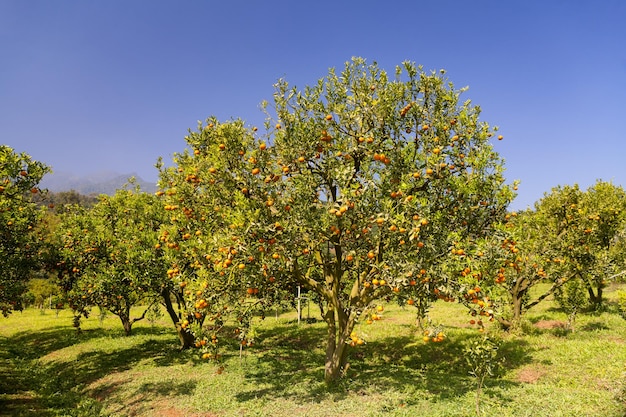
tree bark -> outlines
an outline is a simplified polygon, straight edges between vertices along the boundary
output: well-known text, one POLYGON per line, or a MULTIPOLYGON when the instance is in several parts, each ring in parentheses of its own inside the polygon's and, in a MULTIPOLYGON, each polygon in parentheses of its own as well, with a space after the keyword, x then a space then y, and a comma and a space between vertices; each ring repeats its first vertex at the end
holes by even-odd
POLYGON ((337 311, 333 308, 329 307, 325 314, 324 319, 328 325, 324 380, 328 386, 334 385, 342 376, 347 364, 347 340, 352 330, 349 325, 350 321, 341 319, 342 312, 337 311))
POLYGON ((602 305, 602 289, 599 285, 596 289, 594 293, 594 287, 588 284, 587 289, 588 293, 590 302, 591 302, 592 308, 596 309, 602 305))
POLYGON ((130 336, 132 332, 132 324, 128 316, 123 314, 119 314, 121 315, 119 316, 123 326, 125 334, 125 336, 130 336))
POLYGON ((118 315, 122 323, 126 336, 130 336, 132 333, 132 326, 137 322, 144 319, 148 311, 153 304, 149 304, 151 305, 143 311, 142 315, 133 319, 130 318, 130 305, 126 306, 119 315, 118 315))
POLYGON ((188 349, 194 346, 195 340, 194 335, 187 330, 181 327, 181 319, 175 310, 172 304, 171 298, 171 294, 169 290, 165 288, 161 293, 166 310, 172 321, 175 327, 181 344, 179 349, 183 350, 188 349))

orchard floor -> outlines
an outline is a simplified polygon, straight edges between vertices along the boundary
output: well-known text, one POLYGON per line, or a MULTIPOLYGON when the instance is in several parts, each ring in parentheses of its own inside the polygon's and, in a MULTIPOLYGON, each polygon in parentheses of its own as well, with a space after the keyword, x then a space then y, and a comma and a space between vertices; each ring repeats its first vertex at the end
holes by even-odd
MULTIPOLYGON (((136 323, 131 337, 124 337, 120 323, 110 314, 101 320, 96 312, 84 323, 81 335, 71 326, 71 312, 28 310, 0 319, 0 416, 391 416, 435 415, 440 416, 476 416, 476 379, 470 375, 466 348, 484 336, 469 324, 467 312, 457 304, 440 302, 431 310, 432 325, 443 325, 447 337, 441 343, 424 342, 411 310, 387 304, 381 321, 359 325, 356 332, 366 343, 351 350, 349 370, 338 386, 329 390, 323 383, 323 342, 326 326, 317 320, 311 307, 311 320, 298 325, 295 313, 290 311, 258 321, 256 344, 240 353, 232 340, 233 350, 224 352, 222 365, 202 360, 197 351, 178 352, 176 335, 164 318, 136 323)), ((501 341, 498 357, 503 365, 494 376, 486 378, 479 405, 480 416, 626 416, 626 321, 617 313, 617 284, 607 294, 607 306, 602 313, 578 315, 573 333, 565 327, 566 316, 549 300, 529 312, 520 331, 506 335, 491 323, 484 334, 501 341)))

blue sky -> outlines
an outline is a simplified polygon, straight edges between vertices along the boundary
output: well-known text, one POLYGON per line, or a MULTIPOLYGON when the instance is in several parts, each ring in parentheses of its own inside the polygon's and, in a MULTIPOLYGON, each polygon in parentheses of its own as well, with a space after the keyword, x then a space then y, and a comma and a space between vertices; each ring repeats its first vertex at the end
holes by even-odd
POLYGON ((156 160, 160 155, 168 162, 172 153, 183 150, 186 131, 211 114, 223 119, 239 117, 259 126, 264 118, 258 103, 271 98, 275 81, 282 76, 297 87, 315 83, 332 67, 341 68, 352 56, 362 56, 390 71, 406 59, 432 70, 444 68, 455 87, 470 87, 463 97, 482 107, 481 119, 499 127, 506 140, 495 143, 496 150, 506 159, 507 179, 522 181, 512 209, 527 208, 554 186, 577 183, 584 189, 600 178, 626 187, 626 141, 623 136, 626 112, 626 4, 623 0, 429 1, 386 2, 380 1, 205 1, 117 0, 97 1, 1 0, 0 5, 0 142, 51 165, 54 170, 82 174, 108 170, 124 173, 137 172, 144 180, 157 181, 156 160))

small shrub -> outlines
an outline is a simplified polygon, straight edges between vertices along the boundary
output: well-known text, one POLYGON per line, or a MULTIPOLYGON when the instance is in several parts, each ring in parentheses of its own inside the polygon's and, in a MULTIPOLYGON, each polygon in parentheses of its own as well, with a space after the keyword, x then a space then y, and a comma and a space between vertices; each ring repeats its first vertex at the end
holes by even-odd
POLYGON ((494 376, 502 364, 502 358, 498 358, 498 350, 501 342, 493 340, 486 336, 481 339, 472 341, 469 347, 464 348, 465 357, 470 368, 469 374, 476 378, 476 414, 480 416, 480 400, 485 378, 488 376, 494 376))
POLYGON ((585 311, 589 309, 589 302, 585 287, 582 281, 574 278, 570 280, 560 288, 555 294, 556 301, 568 317, 567 329, 574 332, 574 326, 577 314, 582 311, 585 311))

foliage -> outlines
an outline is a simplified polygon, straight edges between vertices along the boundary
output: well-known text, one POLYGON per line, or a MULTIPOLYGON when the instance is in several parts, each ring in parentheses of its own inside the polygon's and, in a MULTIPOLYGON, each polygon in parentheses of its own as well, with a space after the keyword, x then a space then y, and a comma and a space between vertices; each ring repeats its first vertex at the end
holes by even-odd
POLYGON ((470 368, 470 373, 476 380, 476 400, 475 404, 476 414, 480 417, 480 399, 485 378, 489 376, 494 376, 495 373, 502 364, 503 358, 498 357, 499 342, 484 336, 482 339, 474 340, 464 350, 466 360, 470 368))
POLYGON ((556 291, 555 296, 556 301, 563 311, 567 314, 568 318, 567 326, 570 331, 574 331, 574 326, 577 314, 583 311, 588 310, 589 306, 589 298, 585 291, 585 287, 581 280, 574 279, 567 282, 556 291))
POLYGON ((503 164, 490 143, 494 130, 479 119, 480 109, 469 101, 459 102, 460 93, 440 74, 428 73, 408 62, 398 68, 394 77, 356 57, 339 75, 333 70, 317 84, 300 91, 282 80, 277 83, 274 98, 275 119, 268 113, 265 136, 238 120, 221 123, 212 117, 185 138, 191 149, 175 155, 173 168, 161 167, 160 190, 172 222, 162 235, 172 259, 171 278, 187 288, 188 302, 196 318, 184 324, 200 335, 213 336, 222 325, 224 314, 233 313, 242 324, 239 335, 243 344, 247 344, 246 325, 255 310, 262 311, 292 293, 297 284, 307 289, 319 306, 327 326, 325 381, 333 382, 342 374, 353 329, 359 318, 374 321, 382 316, 375 311, 376 301, 393 299, 419 307, 417 314, 423 316, 430 302, 440 297, 452 300, 467 288, 462 279, 449 273, 443 266, 451 247, 465 239, 485 235, 493 222, 504 216, 514 192, 503 183, 503 164))
POLYGON ((60 213, 63 211, 63 207, 67 205, 78 205, 86 207, 91 207, 97 203, 98 199, 97 195, 85 195, 73 190, 65 191, 56 192, 48 191, 44 194, 36 194, 32 200, 39 204, 46 206, 50 209, 54 209, 55 212, 60 213))
POLYGON ((27 295, 32 298, 32 304, 39 308, 45 308, 47 302, 56 306, 58 302, 61 289, 51 279, 43 278, 33 278, 28 283, 28 291, 27 295))
POLYGON ((138 188, 134 190, 120 190, 113 196, 102 195, 98 203, 91 209, 76 206, 65 213, 57 232, 59 243, 59 257, 58 272, 72 309, 85 316, 91 306, 99 306, 119 317, 124 327, 126 334, 130 334, 133 323, 144 318, 145 312, 137 318, 130 318, 131 307, 140 303, 153 304, 165 286, 166 267, 161 249, 155 245, 158 241, 158 231, 163 221, 163 210, 155 196, 143 193, 138 188))
MULTIPOLYGON (((506 330, 518 326, 524 313, 558 290, 565 281, 559 271, 555 272, 551 265, 559 265, 566 261, 556 256, 550 258, 550 253, 546 251, 542 228, 535 213, 531 211, 509 212, 503 221, 494 227, 493 232, 484 238, 476 241, 474 246, 465 257, 452 264, 464 276, 472 278, 476 285, 482 287, 483 302, 492 304, 494 309, 498 311, 495 317, 506 330), (550 283, 540 294, 532 290, 543 283, 550 283)), ((475 304, 479 301, 473 291, 465 295, 465 300, 475 304)), ((482 321, 472 319, 469 323, 482 325, 482 321)), ((484 308, 475 313, 484 315, 484 308)))
POLYGON ((38 185, 42 178, 50 170, 47 166, 40 162, 32 160, 30 156, 25 153, 18 154, 11 148, 5 145, 0 145, 0 272, 0 310, 5 316, 13 310, 20 310, 22 306, 22 296, 26 289, 26 285, 31 271, 37 268, 38 239, 35 232, 35 227, 42 213, 31 201, 30 196, 40 192, 38 185))
POLYGON ((607 278, 624 270, 624 255, 621 249, 624 245, 624 231, 626 227, 626 193, 622 188, 607 182, 599 181, 583 193, 577 185, 556 187, 536 204, 536 216, 541 225, 543 236, 544 252, 556 254, 565 261, 551 268, 562 274, 565 280, 572 278, 580 279, 588 294, 591 305, 597 309, 603 302, 603 290, 607 284, 607 278))

